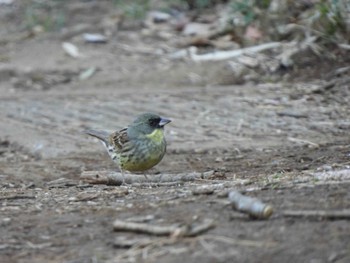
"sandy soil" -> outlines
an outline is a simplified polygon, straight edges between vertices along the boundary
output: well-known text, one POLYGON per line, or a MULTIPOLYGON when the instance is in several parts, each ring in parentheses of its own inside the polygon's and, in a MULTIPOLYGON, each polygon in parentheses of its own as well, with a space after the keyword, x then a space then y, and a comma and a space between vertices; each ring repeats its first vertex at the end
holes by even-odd
MULTIPOLYGON (((160 42, 146 38, 138 31, 123 30, 107 44, 90 45, 76 39, 82 56, 76 59, 66 56, 61 47, 62 39, 55 33, 17 40, 15 31, 2 42, 0 49, 2 61, 0 65, 0 179, 0 262, 258 262, 350 262, 350 218, 290 217, 283 212, 308 210, 335 211, 350 208, 350 195, 349 84, 340 82, 347 76, 335 76, 336 86, 322 89, 325 68, 320 67, 319 74, 307 70, 295 73, 295 81, 238 85, 221 85, 225 63, 196 64, 186 61, 171 61, 162 56, 137 51, 141 44, 157 51, 160 42), (168 151, 163 161, 149 172, 149 176, 158 173, 171 174, 214 171, 210 179, 157 187, 94 185, 79 181, 80 174, 84 171, 118 170, 100 144, 82 133, 85 128, 113 130, 125 127, 137 114, 147 111, 156 112, 173 120, 166 128, 168 151), (113 223, 115 219, 141 221, 156 225, 189 224, 207 219, 215 219, 215 228, 195 237, 156 237, 143 234, 113 231, 113 223), (269 220, 255 220, 233 210, 222 193, 235 188, 274 206, 274 213, 269 220), (219 190, 209 195, 194 195, 192 190, 201 185, 220 185, 219 190), (121 238, 139 241, 146 238, 149 244, 122 248, 117 246, 121 238), (98 68, 97 73, 87 80, 79 80, 79 74, 90 67, 98 68)), ((324 66, 330 74, 345 65, 336 64, 324 66)))

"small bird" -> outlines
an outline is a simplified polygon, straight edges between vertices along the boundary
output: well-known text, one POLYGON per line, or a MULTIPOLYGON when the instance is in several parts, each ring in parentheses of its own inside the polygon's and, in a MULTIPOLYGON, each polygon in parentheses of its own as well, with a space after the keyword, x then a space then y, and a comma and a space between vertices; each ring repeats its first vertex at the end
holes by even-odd
POLYGON ((123 175, 124 170, 135 172, 148 170, 160 162, 165 154, 166 150, 166 142, 164 134, 164 126, 172 121, 152 113, 143 113, 136 118, 128 127, 110 134, 103 131, 90 130, 86 131, 87 134, 97 138, 102 142, 107 149, 110 156, 118 165, 123 175))

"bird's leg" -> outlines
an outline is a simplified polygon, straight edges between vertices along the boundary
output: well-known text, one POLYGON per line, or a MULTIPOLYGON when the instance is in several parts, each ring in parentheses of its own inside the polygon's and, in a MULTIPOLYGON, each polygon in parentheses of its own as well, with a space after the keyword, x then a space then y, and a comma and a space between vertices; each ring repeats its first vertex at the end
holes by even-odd
POLYGON ((148 174, 143 173, 144 176, 147 182, 145 182, 145 186, 146 185, 148 181, 148 187, 151 188, 152 188, 152 183, 147 175, 148 174))
POLYGON ((124 170, 120 168, 120 170, 122 177, 122 182, 121 186, 128 186, 128 185, 125 181, 125 179, 124 170))

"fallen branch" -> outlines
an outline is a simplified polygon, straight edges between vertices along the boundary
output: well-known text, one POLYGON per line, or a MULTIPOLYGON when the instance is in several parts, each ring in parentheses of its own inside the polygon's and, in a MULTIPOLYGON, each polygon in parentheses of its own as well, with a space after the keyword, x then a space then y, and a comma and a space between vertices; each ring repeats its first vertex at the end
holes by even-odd
POLYGON ((273 211, 272 207, 263 203, 259 200, 251 197, 245 196, 240 193, 236 191, 231 191, 228 196, 230 202, 234 209, 241 212, 249 214, 252 217, 262 219, 266 219, 270 217, 272 215, 273 211))
POLYGON ((180 236, 184 236, 189 237, 196 236, 214 227, 214 220, 210 219, 206 219, 203 223, 196 225, 178 225, 162 226, 152 225, 143 223, 139 223, 117 220, 114 221, 113 226, 114 231, 127 231, 143 233, 154 235, 159 235, 180 236))
POLYGON ((193 47, 189 47, 189 53, 190 57, 192 60, 197 62, 202 61, 215 61, 224 60, 236 57, 249 53, 257 53, 266 50, 280 47, 283 45, 279 42, 270 42, 272 43, 267 43, 256 46, 244 48, 236 50, 228 51, 219 51, 202 55, 198 55, 196 54, 197 48, 193 47))
POLYGON ((287 210, 283 212, 284 217, 285 216, 292 217, 298 217, 317 218, 336 219, 350 219, 350 210, 348 209, 346 210, 335 210, 331 211, 319 210, 287 210))
POLYGON ((144 183, 146 184, 150 184, 154 183, 162 185, 166 183, 175 182, 182 182, 193 181, 203 179, 207 179, 213 175, 209 172, 201 173, 193 173, 171 174, 162 174, 148 175, 147 178, 142 174, 127 174, 127 173, 123 175, 119 172, 105 171, 85 171, 81 174, 80 179, 86 182, 93 184, 95 184, 122 185, 124 178, 126 184, 140 184, 144 183))

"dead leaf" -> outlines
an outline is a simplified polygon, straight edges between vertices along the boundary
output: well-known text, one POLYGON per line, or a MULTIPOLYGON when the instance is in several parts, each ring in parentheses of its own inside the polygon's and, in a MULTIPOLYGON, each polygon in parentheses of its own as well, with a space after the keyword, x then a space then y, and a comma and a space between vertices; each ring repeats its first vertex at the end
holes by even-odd
POLYGON ((255 42, 261 39, 262 37, 262 33, 257 27, 253 26, 248 26, 244 35, 244 38, 248 40, 254 41, 255 42))
POLYGON ((66 54, 74 58, 78 58, 80 56, 79 51, 77 47, 71 43, 67 42, 63 42, 62 45, 62 47, 66 54))

